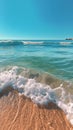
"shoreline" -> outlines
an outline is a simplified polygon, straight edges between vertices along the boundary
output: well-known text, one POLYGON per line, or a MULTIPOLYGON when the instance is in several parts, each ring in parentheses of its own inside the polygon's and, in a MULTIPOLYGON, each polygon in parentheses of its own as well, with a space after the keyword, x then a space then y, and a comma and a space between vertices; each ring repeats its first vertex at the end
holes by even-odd
POLYGON ((3 94, 7 93, 5 94, 7 95, 2 95, 0 98, 0 130, 56 130, 54 129, 59 130, 73 130, 73 127, 69 122, 66 117, 65 113, 57 106, 53 103, 51 102, 45 107, 46 106, 37 105, 32 102, 31 99, 27 98, 24 96, 19 96, 18 92, 11 89, 10 90, 6 92, 7 91, 3 92, 3 94))

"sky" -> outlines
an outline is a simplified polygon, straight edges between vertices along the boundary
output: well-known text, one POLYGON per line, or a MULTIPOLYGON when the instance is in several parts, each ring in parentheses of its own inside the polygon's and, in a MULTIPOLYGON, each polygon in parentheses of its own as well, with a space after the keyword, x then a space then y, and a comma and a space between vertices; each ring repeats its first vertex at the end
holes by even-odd
POLYGON ((73 0, 0 0, 0 39, 36 39, 64 39, 69 37, 73 37, 73 0))

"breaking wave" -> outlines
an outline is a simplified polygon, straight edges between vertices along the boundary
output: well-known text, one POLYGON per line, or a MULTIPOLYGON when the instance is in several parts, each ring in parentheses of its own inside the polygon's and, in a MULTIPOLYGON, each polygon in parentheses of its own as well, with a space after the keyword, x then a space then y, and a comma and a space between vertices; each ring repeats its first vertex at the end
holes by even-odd
POLYGON ((45 42, 41 41, 22 41, 23 44, 43 44, 45 42))
POLYGON ((57 87, 52 88, 51 85, 42 83, 41 82, 37 82, 34 75, 33 78, 31 75, 30 79, 27 75, 28 72, 29 74, 29 70, 28 70, 24 68, 20 68, 16 66, 15 66, 11 68, 6 68, 6 69, 0 72, 0 93, 5 89, 9 87, 11 87, 19 92, 20 96, 22 94, 26 96, 27 97, 31 98, 32 101, 37 104, 47 105, 49 102, 53 102, 57 104, 66 114, 68 119, 70 120, 71 124, 73 124, 73 93, 68 92, 72 90, 72 84, 70 83, 66 84, 66 86, 64 86, 64 82, 60 83, 61 84, 57 87))

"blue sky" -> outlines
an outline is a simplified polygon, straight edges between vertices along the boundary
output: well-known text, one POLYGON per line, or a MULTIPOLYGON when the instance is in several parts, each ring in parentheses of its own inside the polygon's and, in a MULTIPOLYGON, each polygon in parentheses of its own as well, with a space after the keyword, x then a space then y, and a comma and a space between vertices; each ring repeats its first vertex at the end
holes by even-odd
POLYGON ((36 39, 64 39, 67 37, 73 37, 73 0, 0 0, 0 39, 36 39))

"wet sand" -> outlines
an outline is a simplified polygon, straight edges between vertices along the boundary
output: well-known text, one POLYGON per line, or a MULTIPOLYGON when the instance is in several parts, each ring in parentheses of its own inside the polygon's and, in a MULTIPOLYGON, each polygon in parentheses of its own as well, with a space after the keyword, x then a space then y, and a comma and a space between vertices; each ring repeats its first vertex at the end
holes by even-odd
POLYGON ((6 92, 6 90, 1 94, 0 95, 0 130, 73 130, 73 128, 72 126, 66 118, 66 117, 63 111, 59 108, 53 103, 49 103, 48 106, 42 106, 38 105, 38 106, 35 104, 29 99, 23 96, 19 96, 18 94, 19 93, 11 89, 10 90, 6 92))

